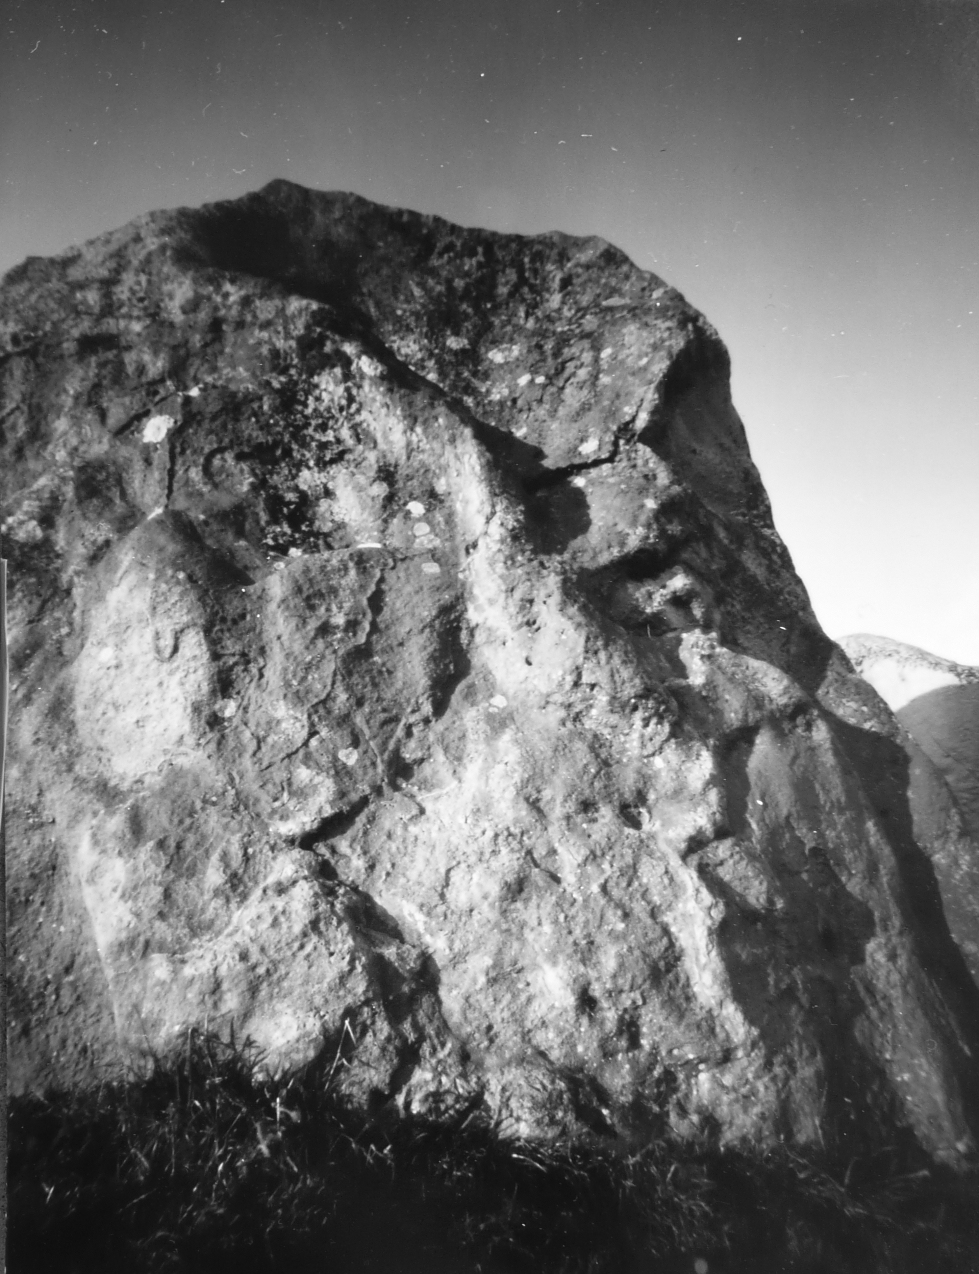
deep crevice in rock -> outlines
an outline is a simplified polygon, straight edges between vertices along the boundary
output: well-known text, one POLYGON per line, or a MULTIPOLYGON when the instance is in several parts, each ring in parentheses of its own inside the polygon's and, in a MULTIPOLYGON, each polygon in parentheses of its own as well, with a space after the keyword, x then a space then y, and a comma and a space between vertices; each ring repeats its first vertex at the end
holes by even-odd
POLYGON ((554 883, 564 889, 564 884, 558 873, 542 865, 537 859, 532 852, 527 851, 527 856, 528 860, 535 869, 547 877, 554 883))
POLYGON ((432 700, 432 714, 436 721, 442 719, 446 714, 458 689, 472 672, 472 665, 465 639, 465 627, 463 617, 457 614, 452 617, 448 625, 447 639, 443 644, 445 659, 449 668, 438 685, 433 689, 432 700))
POLYGON ((370 657, 373 653, 374 642, 380 632, 380 621, 384 608, 384 570, 381 566, 376 582, 365 599, 370 618, 367 632, 364 637, 363 641, 358 648, 364 657, 370 657))
POLYGON ((313 852, 318 846, 347 833, 353 828, 370 803, 371 797, 365 793, 350 805, 325 817, 313 828, 299 836, 297 842, 300 849, 313 852))
POLYGON ((591 460, 579 462, 553 469, 542 466, 534 473, 523 480, 524 489, 529 496, 569 480, 581 473, 596 469, 614 463, 618 458, 621 446, 621 437, 617 433, 613 439, 611 450, 605 454, 591 460))
POLYGON ((720 749, 719 764, 724 784, 726 824, 723 833, 735 836, 742 836, 748 828, 748 805, 750 794, 750 780, 747 767, 761 725, 750 725, 731 732, 724 740, 720 749))
POLYGON ((167 438, 167 462, 164 499, 164 507, 169 507, 173 496, 177 467, 176 442, 171 431, 167 438))

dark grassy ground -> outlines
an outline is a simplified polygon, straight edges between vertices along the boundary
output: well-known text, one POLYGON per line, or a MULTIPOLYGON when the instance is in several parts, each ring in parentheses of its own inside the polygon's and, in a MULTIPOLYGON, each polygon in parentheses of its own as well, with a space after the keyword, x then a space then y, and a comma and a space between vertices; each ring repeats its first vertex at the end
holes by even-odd
POLYGON ((633 1154, 507 1140, 472 1120, 454 1128, 436 1128, 409 1117, 370 1122, 338 1103, 322 1067, 282 1080, 261 1080, 247 1051, 194 1035, 179 1059, 157 1065, 149 1076, 89 1093, 13 1100, 10 1125, 8 1274, 156 1274, 655 1274, 979 1274, 979 1183, 893 1153, 843 1164, 661 1141, 633 1154))

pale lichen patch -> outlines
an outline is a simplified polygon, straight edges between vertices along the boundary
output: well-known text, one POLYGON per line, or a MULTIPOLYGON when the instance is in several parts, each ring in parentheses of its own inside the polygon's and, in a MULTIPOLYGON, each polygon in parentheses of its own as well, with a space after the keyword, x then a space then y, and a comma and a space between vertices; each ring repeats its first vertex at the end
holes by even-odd
POLYGON ((142 442, 149 444, 157 444, 163 440, 176 423, 172 416, 165 414, 158 414, 150 417, 146 422, 142 431, 142 442))

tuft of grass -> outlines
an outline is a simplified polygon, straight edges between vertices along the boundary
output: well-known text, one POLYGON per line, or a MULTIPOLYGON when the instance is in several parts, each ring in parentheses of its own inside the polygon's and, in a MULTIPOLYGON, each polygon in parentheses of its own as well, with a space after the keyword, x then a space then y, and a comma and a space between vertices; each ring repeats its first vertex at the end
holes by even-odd
POLYGON ((772 1154, 661 1139, 631 1154, 600 1146, 508 1139, 472 1114, 450 1126, 388 1112, 371 1119, 344 1105, 332 1087, 332 1070, 320 1065, 280 1079, 263 1078, 256 1053, 192 1031, 180 1051, 141 1077, 91 1091, 18 1098, 10 1102, 8 1264, 10 1274, 410 1274, 729 1274, 979 1274, 979 1183, 896 1151, 841 1165, 785 1150, 772 1154))

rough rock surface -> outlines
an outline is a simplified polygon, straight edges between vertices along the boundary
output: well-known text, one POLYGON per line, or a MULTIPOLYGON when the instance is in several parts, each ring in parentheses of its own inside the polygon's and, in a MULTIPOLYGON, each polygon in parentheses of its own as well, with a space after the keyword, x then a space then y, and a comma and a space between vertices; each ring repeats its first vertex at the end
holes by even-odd
POLYGON ((151 215, 53 260, 28 260, 5 279, 1 312, 4 539, 11 566, 14 687, 8 810, 13 1085, 88 1081, 195 1024, 254 1038, 274 1067, 297 1065, 327 1048, 351 1100, 442 1113, 481 1109, 515 1132, 643 1139, 664 1127, 767 1142, 876 1144, 907 1128, 932 1152, 954 1161, 972 1152, 977 1122, 978 992, 947 929, 930 859, 956 830, 915 831, 905 789, 908 764, 894 717, 818 627, 777 532, 729 393, 728 358, 714 330, 675 292, 600 239, 502 236, 279 182, 237 202, 151 215))

